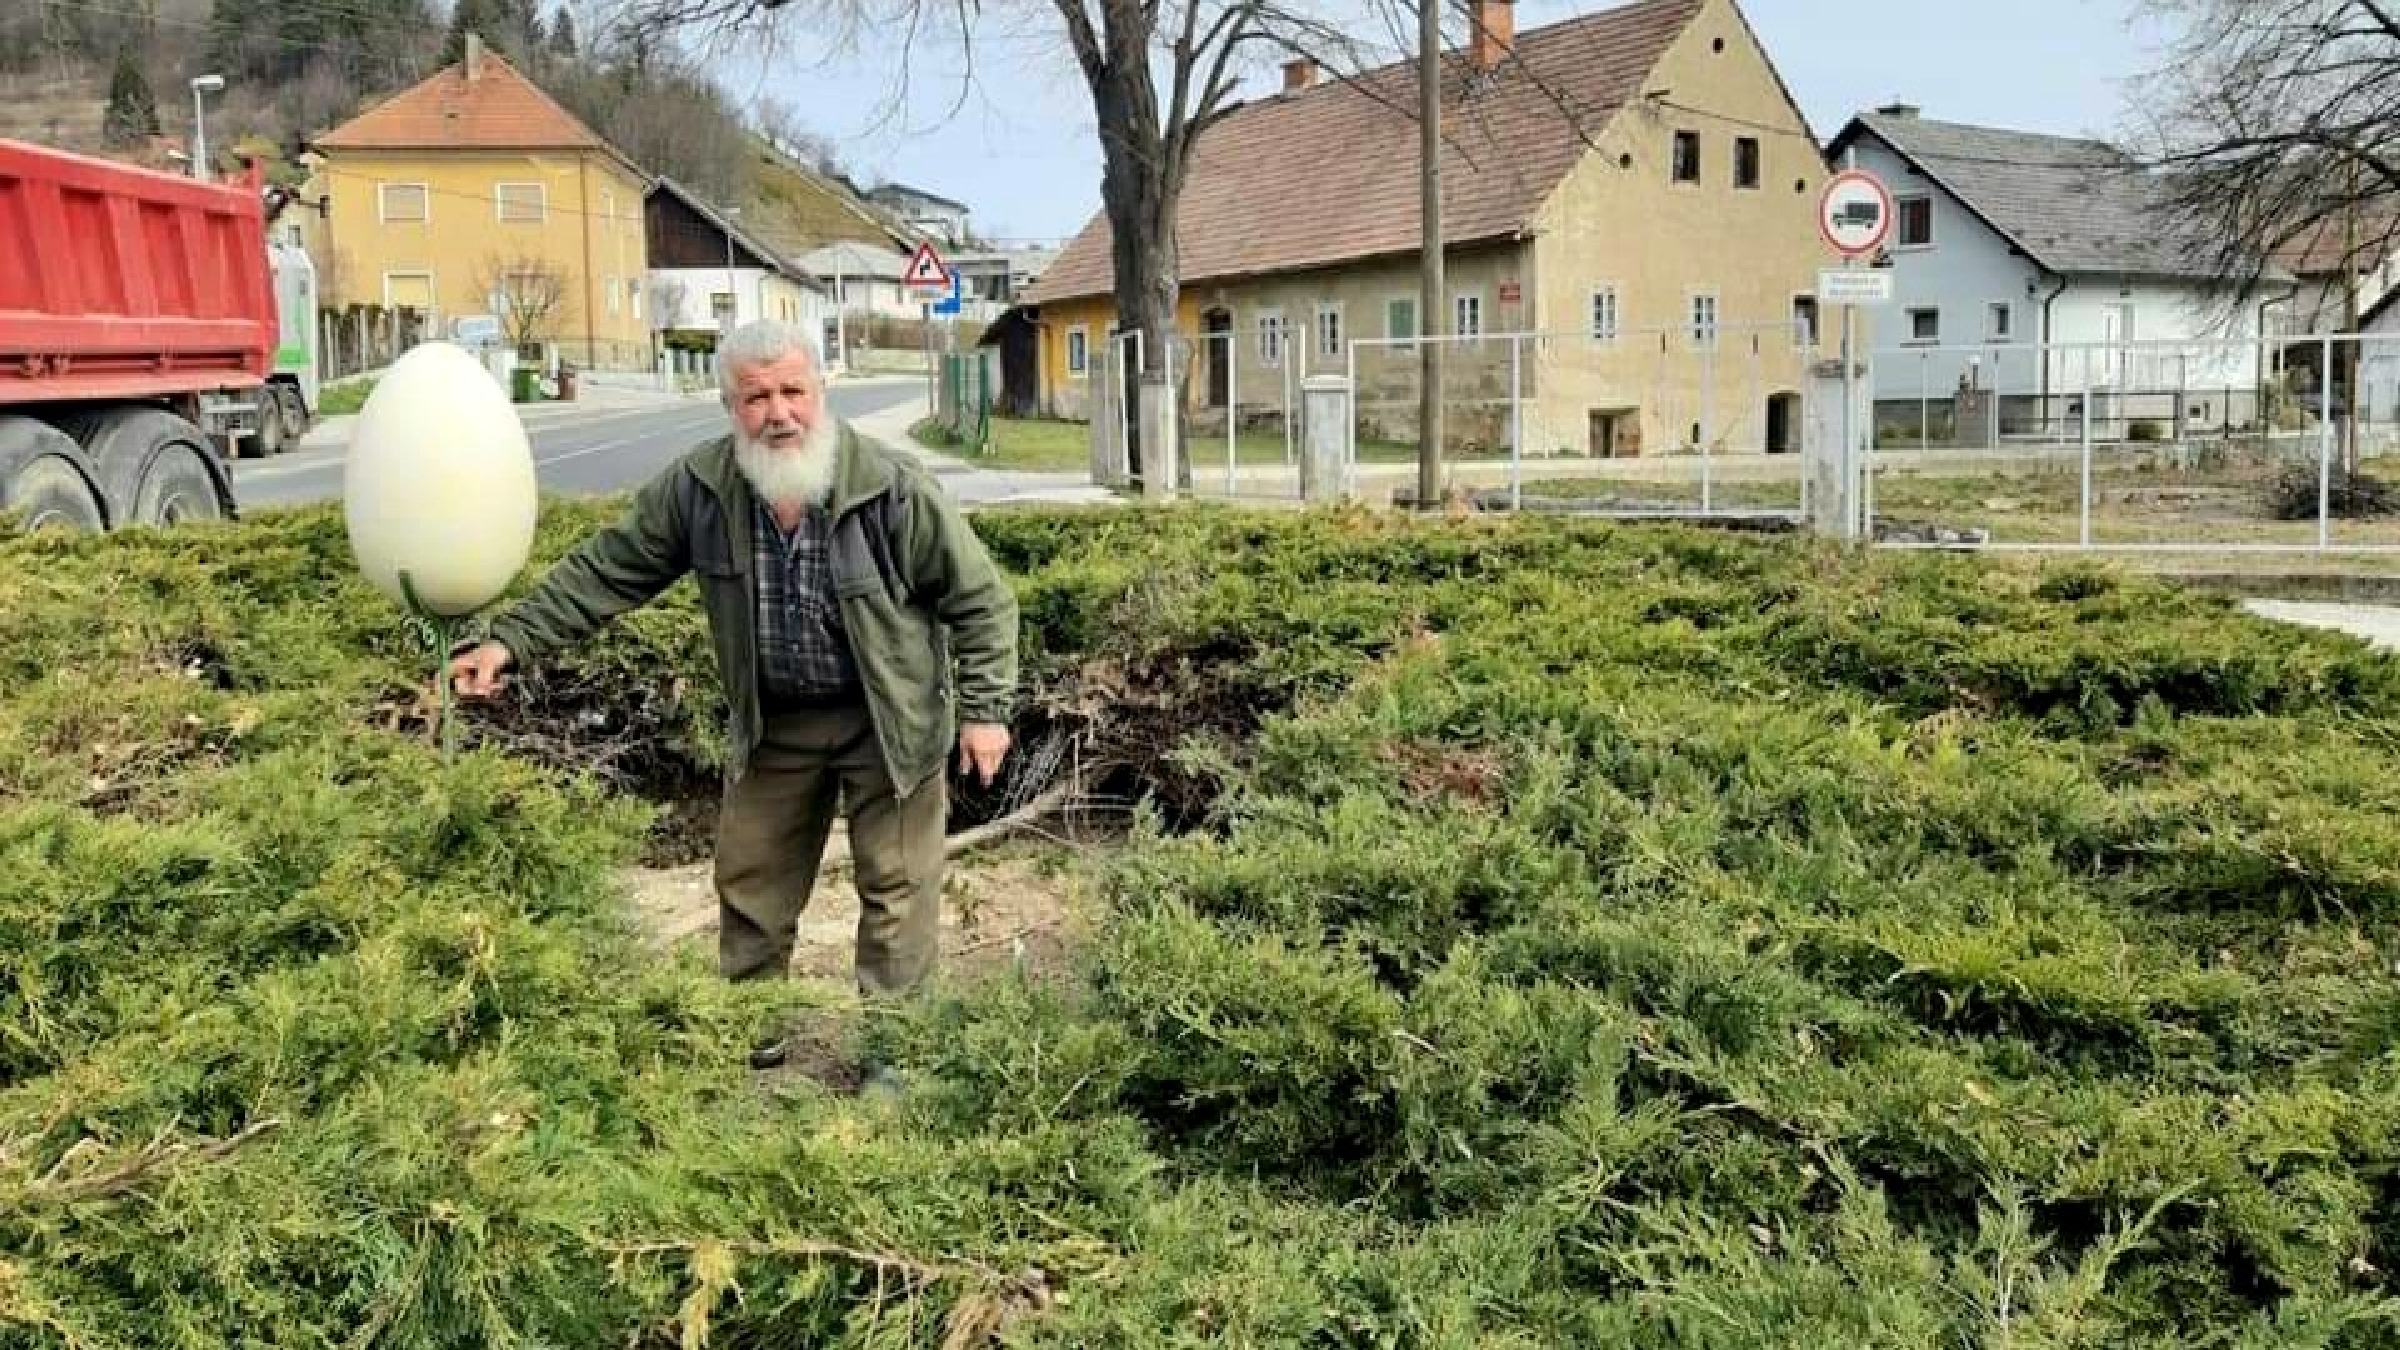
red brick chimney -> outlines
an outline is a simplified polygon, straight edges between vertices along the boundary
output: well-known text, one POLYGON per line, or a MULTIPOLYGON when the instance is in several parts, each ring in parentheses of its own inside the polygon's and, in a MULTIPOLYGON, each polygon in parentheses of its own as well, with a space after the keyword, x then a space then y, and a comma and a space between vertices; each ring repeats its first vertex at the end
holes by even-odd
POLYGON ((1511 51, 1515 37, 1513 0, 1472 0, 1469 56, 1475 69, 1488 72, 1496 67, 1511 51))
POLYGON ((1317 77, 1317 65, 1314 59, 1303 56, 1285 62, 1282 67, 1284 79, 1282 92, 1287 94, 1299 92, 1313 86, 1317 77))

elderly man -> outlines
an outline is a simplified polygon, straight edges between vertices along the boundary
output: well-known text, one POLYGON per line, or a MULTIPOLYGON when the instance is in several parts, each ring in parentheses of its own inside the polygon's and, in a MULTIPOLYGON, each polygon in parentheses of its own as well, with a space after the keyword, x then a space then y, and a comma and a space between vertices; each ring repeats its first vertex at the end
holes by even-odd
MULTIPOLYGON (((580 545, 449 667, 456 690, 468 698, 494 695, 511 667, 531 666, 654 597, 686 572, 696 573, 729 708, 729 762, 713 872, 720 903, 719 967, 729 979, 783 976, 838 802, 845 807, 861 909, 856 936, 856 979, 863 993, 882 996, 916 989, 934 965, 945 857, 946 763, 955 740, 960 768, 989 782, 1005 758, 1018 652, 1015 599, 958 509, 922 467, 841 426, 827 407, 822 366, 813 338, 786 324, 759 321, 731 332, 719 353, 720 378, 733 434, 690 451, 640 490, 625 517, 580 545)), ((752 1053, 760 1068, 783 1062, 779 1040, 752 1053)))

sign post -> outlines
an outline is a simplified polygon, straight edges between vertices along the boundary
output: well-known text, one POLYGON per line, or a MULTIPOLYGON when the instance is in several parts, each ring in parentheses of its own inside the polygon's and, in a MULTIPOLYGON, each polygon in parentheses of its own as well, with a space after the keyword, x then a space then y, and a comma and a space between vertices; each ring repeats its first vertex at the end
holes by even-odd
POLYGON ((939 418, 941 414, 938 383, 939 361, 934 348, 932 319, 937 311, 933 301, 936 293, 953 287, 952 274, 929 240, 920 243, 903 272, 903 285, 926 302, 921 310, 924 327, 924 344, 928 359, 928 415, 939 418))
POLYGON ((1856 168, 1854 151, 1849 166, 1829 179, 1820 198, 1818 214, 1821 235, 1844 260, 1843 267, 1820 273, 1820 303, 1843 304, 1842 376, 1843 397, 1839 516, 1841 537, 1856 539, 1866 531, 1869 522, 1861 509, 1866 477, 1857 422, 1857 389, 1856 312, 1860 303, 1887 304, 1890 293, 1889 274, 1871 272, 1862 276, 1856 269, 1858 259, 1878 252, 1890 236, 1897 207, 1887 187, 1874 175, 1856 168))

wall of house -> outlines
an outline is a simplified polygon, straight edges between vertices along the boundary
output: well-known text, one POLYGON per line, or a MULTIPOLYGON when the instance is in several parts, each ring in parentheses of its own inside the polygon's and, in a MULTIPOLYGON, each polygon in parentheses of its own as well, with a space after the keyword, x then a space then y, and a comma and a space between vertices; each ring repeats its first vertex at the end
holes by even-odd
POLYGON ((648 361, 643 187, 628 170, 606 155, 440 151, 328 152, 324 177, 329 195, 324 292, 331 306, 421 304, 434 310, 440 332, 457 316, 491 313, 487 284, 497 264, 526 258, 567 278, 565 294, 545 325, 544 337, 554 353, 588 368, 643 369, 648 361), (534 181, 543 185, 544 213, 540 222, 501 222, 496 203, 496 184, 534 181), (421 223, 381 219, 381 184, 424 184, 427 210, 421 223))
MULTIPOLYGON (((727 272, 721 267, 654 269, 651 273, 651 321, 654 328, 713 332, 719 325, 715 299, 727 294, 727 272)), ((738 306, 734 322, 745 323, 764 318, 817 326, 825 309, 822 295, 781 275, 759 268, 736 269, 733 275, 738 306)))
MULTIPOLYGON (((1835 260, 1817 232, 1816 203, 1827 175, 1808 127, 1784 95, 1768 58, 1730 0, 1711 0, 1663 55, 1643 87, 1668 90, 1672 105, 1635 100, 1617 115, 1536 216, 1530 292, 1537 298, 1530 322, 1548 335, 1529 366, 1525 437, 1528 453, 1601 453, 1613 447, 1596 444, 1603 416, 1615 415, 1615 453, 1657 454, 1691 446, 1696 429, 1718 451, 1765 448, 1770 398, 1790 399, 1802 385, 1804 354, 1793 336, 1794 299, 1814 293, 1817 269, 1835 260), (1699 182, 1673 181, 1674 139, 1678 131, 1698 132, 1701 150, 1699 182), (1716 296, 1718 333, 1713 351, 1692 337, 1694 296, 1716 296), (1617 339, 1593 341, 1594 292, 1615 289, 1617 339), (1735 186, 1736 139, 1758 142, 1757 187, 1735 186)), ((1839 325, 1838 310, 1818 319, 1839 325)))

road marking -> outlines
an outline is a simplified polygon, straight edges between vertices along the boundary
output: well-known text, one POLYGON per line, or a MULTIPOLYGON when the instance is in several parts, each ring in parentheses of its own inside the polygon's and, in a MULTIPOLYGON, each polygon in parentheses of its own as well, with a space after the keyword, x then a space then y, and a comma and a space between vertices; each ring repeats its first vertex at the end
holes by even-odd
MULTIPOLYGON (((235 486, 340 469, 344 462, 346 448, 336 450, 307 452, 321 457, 304 460, 291 455, 256 467, 236 466, 233 473, 235 486)), ((662 422, 661 431, 677 428, 704 415, 711 417, 722 416, 721 411, 713 406, 706 408, 652 408, 606 413, 581 421, 556 419, 538 428, 528 428, 529 442, 536 434, 551 435, 578 430, 639 413, 668 416, 662 422)), ((536 453, 536 464, 551 462, 541 459, 536 453)))

